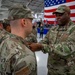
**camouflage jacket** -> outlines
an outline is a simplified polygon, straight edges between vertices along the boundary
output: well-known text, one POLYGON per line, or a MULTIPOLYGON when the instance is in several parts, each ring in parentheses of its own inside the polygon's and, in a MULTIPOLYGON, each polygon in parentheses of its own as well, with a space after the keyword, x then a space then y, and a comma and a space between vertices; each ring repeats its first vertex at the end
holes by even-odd
POLYGON ((32 28, 32 32, 36 37, 37 39, 37 28, 36 26, 33 30, 32 28))
POLYGON ((0 42, 4 39, 7 37, 3 38, 1 37, 3 37, 10 34, 10 33, 3 29, 0 29, 0 40, 1 38, 0 42))
POLYGON ((37 43, 37 39, 35 35, 32 33, 30 34, 24 39, 28 42, 33 42, 37 43))
POLYGON ((70 21, 67 26, 61 27, 59 26, 55 26, 51 28, 44 39, 45 40, 43 40, 39 43, 42 43, 43 47, 44 45, 43 52, 47 53, 46 52, 50 53, 49 54, 48 59, 48 66, 49 74, 47 75, 75 75, 75 24, 71 21, 70 21))
MULTIPOLYGON (((25 39, 26 42, 33 43, 31 42, 37 43, 37 39, 35 35, 32 33, 28 35, 25 39)), ((36 68, 34 72, 35 73, 31 75, 37 75, 37 65, 36 63, 36 68)), ((34 54, 35 56, 35 53, 34 54)))
POLYGON ((25 42, 22 38, 12 34, 10 34, 7 38, 2 41, 0 45, 0 71, 2 74, 0 75, 9 75, 10 74, 11 75, 12 72, 12 75, 16 75, 14 74, 19 75, 25 75, 23 74, 28 75, 33 75, 33 73, 35 70, 36 65, 36 61, 34 53, 25 46, 25 42))

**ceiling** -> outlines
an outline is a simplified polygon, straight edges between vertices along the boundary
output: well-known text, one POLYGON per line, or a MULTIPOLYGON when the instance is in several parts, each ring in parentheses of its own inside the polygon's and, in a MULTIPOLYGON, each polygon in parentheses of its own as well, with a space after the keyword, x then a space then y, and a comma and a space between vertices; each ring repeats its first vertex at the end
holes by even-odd
POLYGON ((44 0, 0 0, 0 19, 2 19, 6 17, 7 17, 8 13, 8 9, 11 5, 12 7, 12 4, 16 3, 20 3, 27 6, 35 13, 39 13, 43 12, 44 8, 44 0))

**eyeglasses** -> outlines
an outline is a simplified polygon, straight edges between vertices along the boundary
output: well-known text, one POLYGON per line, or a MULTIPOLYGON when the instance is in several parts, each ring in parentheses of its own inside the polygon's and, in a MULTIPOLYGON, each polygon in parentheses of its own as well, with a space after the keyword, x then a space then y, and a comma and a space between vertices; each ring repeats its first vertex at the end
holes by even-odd
POLYGON ((58 16, 63 16, 65 14, 63 13, 57 13, 55 14, 56 18, 58 16))

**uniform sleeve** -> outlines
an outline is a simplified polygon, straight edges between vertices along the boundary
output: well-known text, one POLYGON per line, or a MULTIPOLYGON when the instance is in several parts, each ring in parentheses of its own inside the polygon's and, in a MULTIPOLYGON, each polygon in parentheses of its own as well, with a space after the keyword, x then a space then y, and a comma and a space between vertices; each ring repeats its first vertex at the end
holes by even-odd
POLYGON ((45 40, 43 40, 40 42, 44 47, 42 51, 46 53, 49 53, 53 51, 57 54, 62 55, 60 56, 65 56, 65 57, 69 56, 75 52, 75 32, 72 28, 71 31, 70 29, 71 33, 69 33, 68 38, 64 41, 57 43, 52 43, 51 39, 50 38, 50 30, 48 33, 44 39, 45 40))
POLYGON ((43 45, 43 49, 41 50, 45 53, 48 53, 50 50, 49 43, 50 43, 49 39, 50 35, 49 36, 50 32, 50 29, 49 31, 46 35, 44 39, 39 42, 40 43, 43 45))
POLYGON ((29 75, 34 68, 35 70, 35 58, 33 53, 26 47, 22 48, 22 46, 20 44, 10 40, 11 39, 7 39, 3 42, 2 43, 1 47, 2 51, 2 58, 5 59, 5 63, 4 61, 5 65, 5 66, 4 66, 6 70, 7 73, 10 73, 11 71, 15 73, 17 74, 15 75, 25 75, 23 74, 28 75, 29 75), (9 66, 6 66, 7 64, 9 66))

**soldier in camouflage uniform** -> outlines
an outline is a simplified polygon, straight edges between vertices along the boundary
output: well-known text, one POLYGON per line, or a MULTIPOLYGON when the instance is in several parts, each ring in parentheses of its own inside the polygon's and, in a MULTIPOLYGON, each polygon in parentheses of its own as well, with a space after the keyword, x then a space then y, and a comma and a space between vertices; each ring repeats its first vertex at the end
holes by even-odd
MULTIPOLYGON (((1 40, 0 40, 0 44, 2 40, 4 39, 4 38, 1 38, 4 37, 4 36, 9 35, 9 32, 6 31, 3 26, 3 21, 0 21, 0 38, 1 40)), ((5 37, 5 38, 7 38, 5 37)))
POLYGON ((31 13, 31 10, 25 6, 24 6, 20 4, 15 4, 17 5, 13 5, 9 10, 9 16, 8 14, 9 18, 11 27, 11 32, 12 34, 7 35, 9 36, 5 36, 8 38, 6 38, 1 42, 0 47, 0 75, 36 75, 35 71, 36 65, 36 61, 34 53, 28 48, 25 46, 25 42, 24 38, 29 34, 31 33, 32 27, 32 21, 33 17, 31 13))
POLYGON ((70 9, 69 7, 65 5, 60 5, 62 6, 59 6, 55 12, 52 13, 56 16, 56 17, 58 25, 59 26, 55 26, 51 28, 44 39, 44 41, 43 39, 40 43, 42 44, 37 43, 39 44, 36 44, 34 43, 30 45, 30 47, 33 51, 37 50, 41 50, 41 48, 43 52, 46 53, 48 52, 49 56, 48 57, 48 66, 47 64, 48 70, 48 75, 75 75, 75 24, 71 21, 70 16, 70 9))

